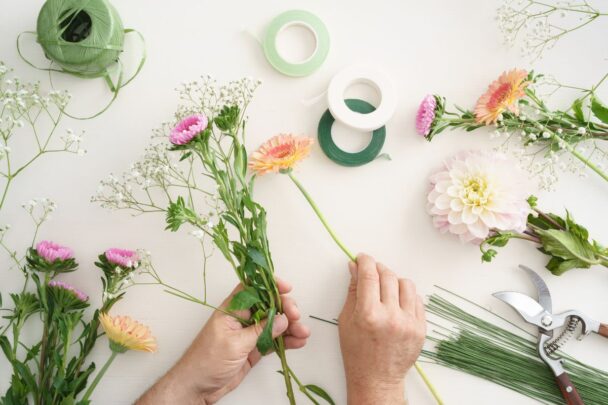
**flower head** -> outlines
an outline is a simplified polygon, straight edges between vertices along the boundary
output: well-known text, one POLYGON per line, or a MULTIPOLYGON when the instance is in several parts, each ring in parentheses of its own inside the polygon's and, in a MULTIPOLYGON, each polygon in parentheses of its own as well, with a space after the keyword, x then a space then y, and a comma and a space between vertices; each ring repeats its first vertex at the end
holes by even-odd
POLYGON ((60 281, 51 280, 48 284, 49 287, 70 293, 74 297, 79 301, 85 303, 89 298, 86 294, 67 283, 60 281))
POLYGON ((109 263, 125 268, 132 269, 137 267, 138 265, 139 258, 136 252, 129 250, 116 248, 112 248, 105 251, 105 257, 109 263))
POLYGON ((436 116, 437 101, 434 95, 427 95, 422 101, 418 109, 416 117, 416 126, 417 132, 421 135, 426 137, 430 134, 432 126, 436 116))
POLYGON ((69 248, 62 246, 50 241, 40 241, 36 246, 36 251, 40 257, 44 259, 47 263, 52 263, 56 261, 64 261, 73 258, 73 251, 69 248))
POLYGON ((500 77, 489 85, 488 90, 479 99, 475 108, 475 115, 477 123, 482 123, 486 125, 492 124, 497 122, 503 112, 510 111, 517 116, 519 112, 517 101, 525 95, 524 89, 531 83, 525 79, 529 76, 527 71, 519 69, 512 69, 514 70, 502 73, 500 77))
POLYGON ((305 158, 309 155, 313 142, 312 138, 304 136, 296 136, 289 134, 281 134, 271 138, 259 147, 250 157, 249 168, 259 175, 291 169, 301 160, 305 158))
POLYGON ((526 200, 530 194, 528 185, 524 174, 516 168, 516 163, 500 153, 492 152, 475 151, 460 153, 447 160, 441 168, 430 179, 431 186, 428 196, 428 209, 434 224, 442 233, 448 232, 458 235, 463 242, 479 243, 486 238, 492 229, 507 231, 511 230, 521 232, 525 229, 530 208, 526 200))
POLYGON ((185 118, 174 128, 172 130, 169 138, 171 143, 175 145, 184 145, 189 143, 194 138, 207 128, 208 120, 204 114, 199 114, 195 115, 192 115, 185 118))
POLYGON ((157 352, 157 347, 156 340, 152 335, 150 329, 146 326, 134 320, 127 316, 118 316, 114 317, 102 312, 99 316, 99 321, 109 340, 112 350, 120 352, 124 352, 128 350, 133 350, 149 352, 157 352))

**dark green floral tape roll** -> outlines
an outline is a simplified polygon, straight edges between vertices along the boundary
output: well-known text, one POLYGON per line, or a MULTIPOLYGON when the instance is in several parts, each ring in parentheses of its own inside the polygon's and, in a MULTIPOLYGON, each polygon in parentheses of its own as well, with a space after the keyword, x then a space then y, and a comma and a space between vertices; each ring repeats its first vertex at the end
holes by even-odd
MULTIPOLYGON (((352 167, 360 166, 368 163, 377 158, 381 151, 385 141, 386 133, 386 128, 384 126, 373 131, 371 140, 368 146, 360 152, 352 153, 344 151, 337 146, 333 140, 331 131, 335 120, 328 108, 321 118, 318 127, 318 139, 321 147, 326 156, 336 163, 343 166, 352 167)), ((344 103, 352 110, 359 113, 365 114, 373 112, 376 108, 371 104, 361 99, 346 99, 344 103)))
POLYGON ((37 29, 38 41, 43 48, 47 57, 62 67, 64 71, 87 77, 95 77, 104 76, 108 67, 117 61, 123 49, 124 37, 125 33, 122 22, 115 8, 106 0, 46 0, 40 12, 37 23, 37 29))

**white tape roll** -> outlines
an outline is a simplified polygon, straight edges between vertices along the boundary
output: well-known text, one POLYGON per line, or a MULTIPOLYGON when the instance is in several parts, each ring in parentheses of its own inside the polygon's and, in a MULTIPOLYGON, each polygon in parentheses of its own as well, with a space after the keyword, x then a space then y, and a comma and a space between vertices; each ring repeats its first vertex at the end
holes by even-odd
POLYGON ((386 75, 377 69, 372 67, 361 65, 356 65, 345 68, 333 77, 329 85, 327 93, 327 98, 330 112, 335 119, 352 128, 364 131, 373 131, 383 126, 390 120, 394 113, 396 106, 396 98, 392 83, 386 75), (378 93, 380 97, 380 105, 376 106, 376 110, 367 114, 362 114, 351 110, 345 103, 345 92, 347 88, 358 83, 362 83, 372 86, 378 93))

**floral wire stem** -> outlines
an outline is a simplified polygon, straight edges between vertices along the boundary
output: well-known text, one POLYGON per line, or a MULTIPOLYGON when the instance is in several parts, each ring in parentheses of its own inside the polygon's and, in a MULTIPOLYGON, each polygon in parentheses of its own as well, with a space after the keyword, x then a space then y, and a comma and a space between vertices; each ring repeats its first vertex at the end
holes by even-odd
MULTIPOLYGON (((289 177, 301 192, 332 238, 335 242, 351 261, 356 262, 356 256, 352 254, 340 240, 335 233, 310 195, 299 181, 295 177, 291 169, 285 170, 284 171, 289 177)), ((443 401, 436 389, 420 365, 416 361, 415 366, 418 373, 429 390, 437 403, 437 404, 442 405, 443 401)))

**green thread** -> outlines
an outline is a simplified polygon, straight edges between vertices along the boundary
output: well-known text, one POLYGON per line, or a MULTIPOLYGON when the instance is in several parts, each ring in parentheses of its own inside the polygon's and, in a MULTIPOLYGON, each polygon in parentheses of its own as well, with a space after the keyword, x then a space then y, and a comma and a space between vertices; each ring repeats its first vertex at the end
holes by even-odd
MULTIPOLYGON (((335 120, 328 108, 320 119, 318 127, 318 139, 321 147, 326 156, 336 163, 348 167, 357 167, 369 163, 378 157, 384 144, 386 136, 386 128, 384 126, 373 131, 371 140, 368 146, 360 152, 353 153, 347 152, 339 148, 333 140, 331 130, 335 120)), ((359 113, 365 114, 373 112, 376 108, 371 104, 361 99, 346 99, 344 103, 352 110, 359 113)))

